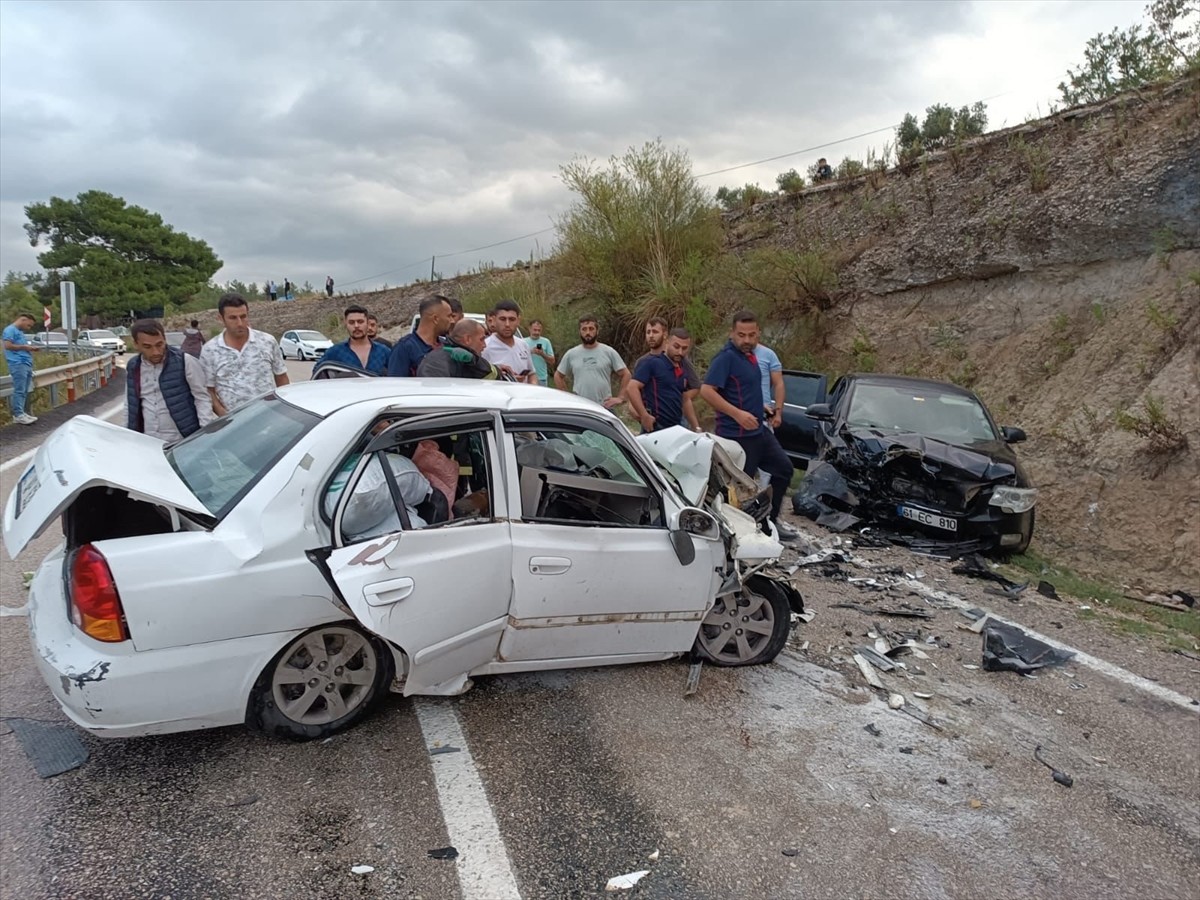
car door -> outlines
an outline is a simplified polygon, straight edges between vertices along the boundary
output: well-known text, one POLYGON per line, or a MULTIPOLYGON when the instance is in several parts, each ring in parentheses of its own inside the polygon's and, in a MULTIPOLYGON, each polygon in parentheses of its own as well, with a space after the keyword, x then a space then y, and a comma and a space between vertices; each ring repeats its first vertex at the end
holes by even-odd
POLYGON ((449 694, 462 691, 468 673, 496 658, 512 595, 512 551, 504 489, 497 483, 499 422, 492 412, 426 414, 393 424, 372 440, 352 466, 332 513, 333 547, 311 556, 333 584, 344 602, 363 625, 403 651, 408 662, 404 693, 449 694), (437 515, 420 522, 404 501, 415 482, 409 470, 397 469, 398 457, 422 441, 453 445, 456 458, 461 445, 473 463, 471 479, 484 486, 472 493, 488 498, 478 515, 436 521, 437 515), (386 508, 387 516, 379 522, 371 521, 372 511, 386 508), (366 482, 372 467, 382 478, 366 482))
POLYGON ((717 581, 714 544, 692 537, 697 552, 690 564, 683 564, 672 546, 670 530, 683 504, 661 488, 649 462, 623 428, 587 414, 534 413, 505 415, 506 453, 510 467, 514 601, 500 649, 505 662, 589 660, 612 662, 638 654, 666 655, 689 649, 715 593, 717 581))
POLYGON ((285 357, 292 353, 296 352, 296 348, 294 343, 295 333, 291 331, 283 333, 280 342, 280 346, 281 352, 285 357))
POLYGON ((782 374, 785 386, 785 399, 781 425, 776 430, 776 435, 781 445, 793 460, 805 464, 817 455, 816 421, 806 416, 809 405, 825 401, 827 380, 825 375, 795 370, 784 370, 782 374))

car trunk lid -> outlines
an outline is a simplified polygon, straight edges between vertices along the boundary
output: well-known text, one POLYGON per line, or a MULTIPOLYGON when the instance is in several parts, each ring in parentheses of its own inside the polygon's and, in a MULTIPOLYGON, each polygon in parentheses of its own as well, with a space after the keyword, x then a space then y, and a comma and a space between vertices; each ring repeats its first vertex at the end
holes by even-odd
POLYGON ((33 461, 20 478, 5 507, 4 516, 4 539, 7 550, 13 558, 45 530, 82 492, 95 487, 113 487, 126 492, 132 498, 207 517, 210 512, 176 474, 163 453, 163 444, 160 440, 86 416, 76 416, 52 433, 38 450, 33 461))

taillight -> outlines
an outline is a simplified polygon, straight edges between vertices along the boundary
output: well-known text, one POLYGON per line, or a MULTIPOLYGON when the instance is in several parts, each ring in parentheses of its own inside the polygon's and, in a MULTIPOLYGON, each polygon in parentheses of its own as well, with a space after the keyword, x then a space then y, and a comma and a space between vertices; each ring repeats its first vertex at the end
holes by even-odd
POLYGON ((79 629, 94 639, 107 642, 116 642, 128 640, 128 633, 120 600, 111 572, 103 555, 92 545, 88 544, 77 549, 72 556, 70 568, 70 588, 72 620, 79 629))

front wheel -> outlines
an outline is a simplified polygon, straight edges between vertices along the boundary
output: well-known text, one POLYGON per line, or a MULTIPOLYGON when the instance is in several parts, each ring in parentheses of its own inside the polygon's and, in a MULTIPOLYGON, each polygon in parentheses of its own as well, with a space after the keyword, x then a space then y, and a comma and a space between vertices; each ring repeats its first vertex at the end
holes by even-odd
POLYGON ((705 661, 724 667, 755 665, 772 661, 785 646, 790 627, 790 607, 787 594, 767 578, 755 577, 738 592, 718 599, 702 622, 694 648, 705 661))
POLYGON ((349 622, 317 627, 291 641, 264 670, 253 688, 248 706, 248 723, 272 735, 299 740, 322 738, 352 725, 365 715, 379 695, 391 672, 391 656, 379 641, 349 622))

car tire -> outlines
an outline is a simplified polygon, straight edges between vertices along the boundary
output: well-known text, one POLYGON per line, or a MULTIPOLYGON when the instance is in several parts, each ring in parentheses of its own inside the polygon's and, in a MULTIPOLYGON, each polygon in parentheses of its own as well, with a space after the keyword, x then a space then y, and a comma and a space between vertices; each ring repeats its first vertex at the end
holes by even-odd
POLYGON ((383 642, 351 622, 339 622, 316 627, 293 639, 274 657, 256 681, 248 702, 247 724, 273 736, 303 741, 326 737, 353 725, 367 714, 381 695, 392 674, 392 656, 383 642))
POLYGON ((693 650, 705 661, 717 666, 726 667, 757 665, 772 661, 785 646, 790 631, 791 611, 788 596, 784 590, 769 579, 757 576, 750 579, 740 592, 717 599, 703 620, 693 650))

